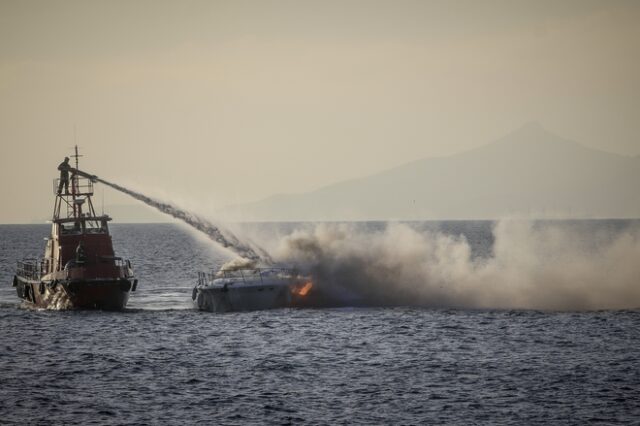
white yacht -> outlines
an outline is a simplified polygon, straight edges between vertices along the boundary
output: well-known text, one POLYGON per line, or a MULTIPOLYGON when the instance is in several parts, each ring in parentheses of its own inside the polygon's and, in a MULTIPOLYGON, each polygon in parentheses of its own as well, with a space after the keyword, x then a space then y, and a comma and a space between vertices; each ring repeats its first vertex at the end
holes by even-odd
POLYGON ((209 273, 199 272, 197 285, 194 287, 192 297, 199 309, 214 312, 244 311, 270 309, 296 306, 301 299, 307 296, 313 286, 311 279, 307 276, 301 275, 294 270, 285 268, 245 268, 232 270, 223 270, 209 273))

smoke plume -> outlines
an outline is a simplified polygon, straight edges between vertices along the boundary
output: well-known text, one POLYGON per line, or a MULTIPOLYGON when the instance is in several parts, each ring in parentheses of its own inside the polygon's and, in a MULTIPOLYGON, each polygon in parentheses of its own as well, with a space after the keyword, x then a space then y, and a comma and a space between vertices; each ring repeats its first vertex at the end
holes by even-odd
POLYGON ((419 232, 406 225, 392 223, 380 232, 367 232, 348 225, 319 225, 314 229, 295 232, 283 239, 277 253, 277 260, 286 263, 295 263, 315 276, 315 304, 320 306, 361 305, 411 305, 437 307, 562 310, 624 309, 640 307, 640 231, 628 229, 611 236, 588 235, 557 225, 538 226, 526 221, 505 220, 497 223, 493 229, 494 242, 492 255, 482 258, 473 257, 470 245, 463 236, 454 236, 433 232, 419 232))

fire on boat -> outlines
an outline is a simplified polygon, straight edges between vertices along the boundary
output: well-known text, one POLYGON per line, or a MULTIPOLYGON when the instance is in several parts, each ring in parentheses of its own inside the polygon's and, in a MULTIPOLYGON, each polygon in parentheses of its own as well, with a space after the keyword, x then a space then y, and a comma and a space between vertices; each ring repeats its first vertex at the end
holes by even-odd
POLYGON ((194 287, 192 297, 199 309, 214 312, 247 311, 300 306, 312 290, 313 284, 309 276, 302 275, 294 269, 269 267, 270 268, 245 268, 229 270, 220 270, 208 273, 198 272, 198 284, 194 287))

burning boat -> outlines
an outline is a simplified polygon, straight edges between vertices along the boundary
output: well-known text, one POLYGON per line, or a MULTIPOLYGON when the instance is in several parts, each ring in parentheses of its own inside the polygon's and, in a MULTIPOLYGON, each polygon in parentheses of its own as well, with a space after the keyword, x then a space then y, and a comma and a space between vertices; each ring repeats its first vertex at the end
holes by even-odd
POLYGON ((75 152, 76 168, 67 167, 71 175, 70 179, 63 177, 54 181, 55 200, 51 234, 47 241, 43 259, 28 259, 18 262, 17 271, 13 279, 13 283, 18 295, 29 306, 48 309, 88 309, 121 310, 126 306, 130 292, 136 290, 137 281, 134 277, 130 261, 115 256, 107 223, 112 219, 107 215, 97 216, 92 201, 94 177, 78 170, 78 151, 76 145, 75 152), (67 187, 62 191, 63 183, 67 187))
POLYGON ((192 297, 199 309, 214 312, 244 311, 291 307, 298 306, 300 301, 307 296, 313 286, 312 282, 308 276, 301 275, 292 269, 282 268, 242 268, 240 269, 226 270, 222 269, 212 273, 198 272, 198 284, 194 287, 192 297))

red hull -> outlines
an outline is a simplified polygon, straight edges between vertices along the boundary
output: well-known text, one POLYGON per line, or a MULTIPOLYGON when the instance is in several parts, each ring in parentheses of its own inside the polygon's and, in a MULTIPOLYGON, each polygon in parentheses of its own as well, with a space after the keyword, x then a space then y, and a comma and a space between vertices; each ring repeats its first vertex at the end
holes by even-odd
POLYGON ((127 279, 109 280, 99 280, 83 281, 79 280, 60 282, 36 282, 26 280, 16 277, 16 287, 18 295, 29 305, 37 308, 58 310, 77 309, 121 310, 125 308, 129 297, 130 291, 134 290, 135 281, 127 279))

